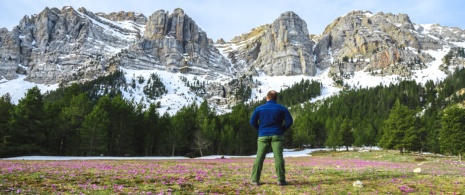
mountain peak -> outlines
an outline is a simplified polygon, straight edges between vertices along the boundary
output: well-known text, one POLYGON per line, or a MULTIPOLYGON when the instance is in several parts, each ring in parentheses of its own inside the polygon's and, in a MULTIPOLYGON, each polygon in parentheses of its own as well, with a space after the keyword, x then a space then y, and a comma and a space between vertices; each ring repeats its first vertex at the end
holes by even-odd
POLYGON ((348 13, 342 16, 342 17, 349 16, 363 16, 370 17, 374 14, 370 11, 364 10, 353 10, 348 13))
POLYGON ((185 14, 184 10, 180 8, 176 8, 175 10, 174 8, 173 14, 185 15, 185 14))
POLYGON ((285 17, 292 16, 290 17, 295 16, 299 17, 295 12, 291 11, 287 11, 283 13, 282 13, 280 17, 285 17))

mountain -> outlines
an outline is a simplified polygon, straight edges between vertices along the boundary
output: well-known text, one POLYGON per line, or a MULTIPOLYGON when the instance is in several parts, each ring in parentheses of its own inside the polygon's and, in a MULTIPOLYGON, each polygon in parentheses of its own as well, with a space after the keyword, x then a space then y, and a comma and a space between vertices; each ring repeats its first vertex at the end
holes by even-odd
POLYGON ((412 70, 420 70, 426 68, 427 64, 437 60, 426 51, 436 51, 446 48, 454 47, 453 42, 465 42, 464 31, 456 28, 452 29, 435 25, 436 30, 428 31, 432 28, 427 25, 416 25, 410 21, 408 15, 404 14, 395 15, 390 13, 386 14, 382 13, 373 14, 367 11, 354 11, 340 17, 327 26, 316 46, 315 50, 316 60, 318 68, 324 69, 329 67, 331 76, 342 76, 345 74, 353 74, 354 71, 379 71, 375 74, 388 75, 413 76, 412 70))
POLYGON ((222 51, 227 53, 228 58, 230 58, 232 63, 237 70, 243 74, 248 74, 257 75, 260 71, 270 76, 293 75, 301 75, 314 76, 316 73, 316 67, 313 58, 313 46, 316 44, 310 39, 306 22, 301 19, 296 13, 288 11, 282 14, 271 24, 258 27, 249 32, 233 38, 229 43, 220 44, 216 47, 222 48, 222 51))
POLYGON ((353 11, 337 18, 329 24, 321 35, 309 35, 307 28, 307 23, 292 11, 283 13, 272 23, 259 26, 228 41, 220 39, 215 44, 207 35, 182 9, 176 9, 171 13, 164 10, 158 10, 148 17, 134 12, 94 13, 83 8, 62 7, 62 9, 47 8, 38 14, 24 17, 11 32, 4 28, 0 29, 0 95, 10 93, 16 103, 24 94, 26 89, 38 84, 44 92, 76 82, 90 81, 118 70, 122 70, 126 79, 120 89, 125 98, 142 104, 160 103, 159 111, 173 113, 183 106, 206 99, 219 112, 227 112, 229 107, 239 101, 260 100, 269 89, 284 89, 303 79, 320 80, 323 84, 323 94, 319 99, 329 96, 341 90, 343 86, 369 87, 405 79, 414 79, 420 82, 443 79, 452 67, 463 65, 464 60, 452 54, 459 52, 461 47, 465 47, 465 30, 435 25, 421 25, 413 23, 406 14, 374 13, 367 11, 353 11), (163 93, 156 96, 150 95, 147 89, 154 86, 153 80, 159 80, 164 87, 163 93))

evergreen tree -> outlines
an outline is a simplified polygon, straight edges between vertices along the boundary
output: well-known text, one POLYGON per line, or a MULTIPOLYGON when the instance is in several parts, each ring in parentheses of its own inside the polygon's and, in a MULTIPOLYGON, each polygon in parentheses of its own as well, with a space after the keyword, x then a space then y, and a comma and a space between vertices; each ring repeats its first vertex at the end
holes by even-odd
POLYGON ((327 126, 329 130, 327 139, 326 140, 326 146, 331 148, 334 150, 343 145, 343 138, 339 128, 342 121, 343 120, 339 117, 334 120, 329 120, 328 119, 326 127, 327 126))
POLYGON ((80 130, 81 142, 81 150, 88 156, 93 156, 107 153, 108 150, 107 145, 108 147, 107 138, 108 138, 107 133, 108 133, 109 117, 105 110, 97 106, 85 117, 82 126, 79 130, 80 130))
POLYGON ((69 106, 62 108, 62 112, 60 114, 60 130, 59 134, 61 145, 60 153, 67 155, 83 155, 80 152, 80 141, 79 130, 82 126, 84 120, 91 110, 91 103, 87 96, 88 95, 84 93, 82 93, 72 97, 69 106))
POLYGON ((109 134, 110 132, 109 151, 110 155, 115 155, 120 156, 127 155, 131 155, 135 154, 134 143, 133 144, 134 136, 134 116, 135 110, 133 105, 129 102, 125 100, 119 95, 111 100, 111 111, 109 112, 110 120, 110 127, 109 134))
POLYGON ((154 153, 157 149, 157 142, 161 141, 160 139, 161 129, 159 126, 159 122, 160 118, 159 114, 156 109, 156 106, 152 103, 149 108, 145 113, 146 127, 145 125, 146 135, 144 140, 145 146, 145 156, 154 155, 154 153))
POLYGON ((342 140, 343 146, 346 146, 346 150, 347 152, 350 145, 351 147, 354 141, 353 131, 349 123, 349 121, 348 119, 344 119, 340 127, 340 133, 342 136, 342 140))
POLYGON ((313 125, 307 117, 301 117, 301 120, 297 120, 295 124, 293 126, 293 143, 299 146, 299 147, 303 147, 313 145, 313 144, 315 137, 315 133, 313 127, 313 125))
POLYGON ((451 107, 446 109, 441 117, 441 121, 442 127, 439 134, 440 148, 442 152, 451 154, 455 155, 459 155, 460 160, 462 160, 461 156, 465 151, 465 130, 464 132, 465 124, 465 109, 460 108, 456 106, 451 107))
POLYGON ((171 156, 175 155, 177 150, 179 152, 181 149, 189 144, 188 137, 188 132, 190 128, 189 125, 190 125, 187 121, 192 116, 193 110, 193 106, 188 106, 190 107, 184 107, 175 114, 171 119, 171 129, 165 133, 165 138, 167 146, 171 149, 171 156))
POLYGON ((228 124, 224 124, 222 130, 221 129, 220 143, 219 152, 223 154, 231 155, 233 150, 233 149, 237 143, 236 137, 234 131, 234 129, 228 124))
POLYGON ((416 122, 415 112, 409 109, 405 106, 401 105, 399 100, 397 100, 394 105, 389 115, 389 117, 384 123, 383 130, 383 134, 379 143, 379 146, 386 149, 398 149, 402 155, 405 149, 411 151, 418 142, 418 135, 415 128, 415 120, 416 122))
POLYGON ((36 86, 28 90, 24 98, 20 99, 12 114, 12 117, 9 123, 10 127, 10 140, 8 143, 15 155, 23 155, 44 154, 46 151, 46 141, 47 133, 44 122, 45 120, 43 97, 37 86, 36 86))
POLYGON ((15 107, 11 102, 11 97, 8 93, 0 97, 0 157, 6 156, 10 154, 11 155, 10 151, 8 150, 11 148, 7 148, 10 136, 9 132, 9 128, 8 124, 12 117, 11 113, 12 113, 15 107))
POLYGON ((45 123, 48 131, 47 142, 48 143, 47 150, 50 155, 64 155, 63 151, 62 132, 61 126, 62 120, 60 119, 60 115, 62 111, 63 106, 65 108, 63 99, 59 99, 55 101, 53 101, 45 102, 44 109, 45 109, 46 117, 45 123))
MULTIPOLYGON (((196 118, 197 130, 194 135, 194 139, 193 146, 191 147, 195 148, 195 150, 199 151, 200 155, 203 156, 203 151, 208 150, 211 145, 213 145, 215 140, 217 140, 217 131, 213 119, 214 114, 210 108, 209 109, 208 103, 205 99, 197 110, 196 118)), ((211 151, 214 147, 211 147, 210 153, 215 153, 212 151, 211 151)))

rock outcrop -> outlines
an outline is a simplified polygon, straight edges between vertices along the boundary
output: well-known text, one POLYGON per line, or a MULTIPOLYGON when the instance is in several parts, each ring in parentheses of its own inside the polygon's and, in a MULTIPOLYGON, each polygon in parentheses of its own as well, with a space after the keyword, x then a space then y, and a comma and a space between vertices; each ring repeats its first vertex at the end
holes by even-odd
POLYGON ((19 69, 23 69, 22 66, 19 66, 21 54, 20 56, 20 41, 19 36, 16 31, 9 31, 5 28, 1 28, 0 31, 0 80, 5 79, 9 80, 14 79, 18 77, 17 73, 18 73, 19 69))
POLYGON ((83 8, 76 10, 71 7, 64 7, 63 9, 47 8, 37 15, 25 16, 11 32, 5 29, 0 30, 0 77, 8 80, 16 78, 18 73, 27 75, 27 80, 36 83, 50 84, 93 79, 115 69, 109 67, 120 67, 142 69, 161 69, 176 72, 182 72, 209 76, 213 78, 219 74, 229 74, 229 61, 219 53, 207 36, 183 10, 177 9, 171 14, 162 10, 156 12, 147 19, 144 15, 131 12, 121 12, 106 14, 101 13, 95 14, 83 8))
MULTIPOLYGON (((181 9, 176 9, 171 13, 164 10, 158 10, 148 17, 133 12, 93 13, 83 8, 65 7, 61 9, 47 8, 37 15, 25 16, 16 27, 9 31, 4 28, 0 29, 0 81, 15 79, 20 74, 26 75, 27 80, 36 83, 48 84, 78 82, 93 79, 122 67, 130 69, 161 70, 199 75, 207 79, 222 78, 209 83, 204 89, 192 92, 218 104, 226 104, 236 101, 243 101, 249 98, 252 88, 256 88, 252 75, 265 74, 269 76, 315 75, 318 70, 329 69, 329 76, 338 81, 351 77, 357 71, 364 71, 380 76, 393 74, 407 77, 412 76, 412 71, 424 68, 435 59, 426 51, 452 48, 449 53, 453 56, 463 53, 463 49, 455 48, 454 42, 465 42, 465 30, 437 25, 415 25, 406 14, 374 13, 363 11, 353 11, 334 20, 321 35, 309 35, 306 22, 293 12, 284 12, 273 23, 260 26, 229 41, 219 39, 215 44, 199 26, 181 9)), ((463 64, 463 58, 451 58, 439 68, 446 72, 453 66, 463 64)))
POLYGON ((70 81, 93 79, 107 72, 108 67, 106 61, 109 59, 123 48, 128 47, 136 40, 137 29, 127 29, 112 23, 102 20, 91 12, 90 12, 81 7, 78 11, 70 7, 64 7, 63 9, 51 8, 47 8, 37 15, 26 16, 20 21, 19 25, 10 32, 4 30, 0 33, 3 41, 0 49, 2 56, 6 56, 7 62, 1 64, 1 68, 3 77, 10 79, 16 77, 10 73, 14 70, 18 73, 23 73, 27 75, 27 80, 36 83, 52 84, 55 83, 66 83, 70 81))
POLYGON ((166 70, 173 72, 179 72, 210 76, 215 77, 218 73, 229 74, 229 62, 218 51, 212 44, 212 40, 210 40, 205 32, 201 30, 189 16, 185 14, 183 10, 178 8, 171 15, 169 12, 162 10, 157 11, 149 16, 143 37, 134 45, 121 53, 120 57, 112 62, 127 68, 144 69, 154 69, 154 68, 166 70))
POLYGON ((113 21, 118 21, 122 22, 127 21, 131 21, 139 25, 144 25, 147 23, 147 19, 145 15, 141 14, 142 13, 128 12, 121 11, 119 12, 113 12, 108 14, 100 12, 96 13, 96 15, 113 21))
POLYGON ((285 12, 271 24, 261 26, 254 29, 250 32, 234 38, 230 43, 223 44, 218 47, 227 47, 230 45, 240 46, 235 49, 226 49, 224 50, 240 75, 245 74, 255 74, 262 72, 269 76, 284 75, 315 75, 316 71, 315 64, 313 60, 313 47, 314 43, 310 38, 308 31, 306 22, 301 19, 298 15, 293 12, 285 12))
POLYGON ((399 74, 403 76, 408 76, 411 70, 417 70, 423 68, 424 64, 432 61, 433 57, 426 53, 420 52, 424 50, 437 50, 443 48, 443 42, 421 34, 410 20, 408 15, 402 14, 397 15, 380 13, 375 14, 365 11, 353 11, 344 16, 337 18, 334 22, 327 26, 315 48, 315 52, 317 67, 321 69, 331 67, 331 74, 338 74, 363 70, 370 71, 377 70, 381 70, 382 74, 399 74))

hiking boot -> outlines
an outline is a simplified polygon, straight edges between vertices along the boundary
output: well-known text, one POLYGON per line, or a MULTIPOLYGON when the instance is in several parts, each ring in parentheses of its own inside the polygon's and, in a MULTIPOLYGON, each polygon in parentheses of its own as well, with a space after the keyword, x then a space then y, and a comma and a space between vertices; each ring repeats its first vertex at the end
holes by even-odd
POLYGON ((252 181, 251 184, 257 186, 261 185, 260 184, 260 182, 256 181, 252 181))
POLYGON ((282 181, 278 181, 278 185, 283 186, 288 185, 288 182, 284 180, 280 180, 282 181))

